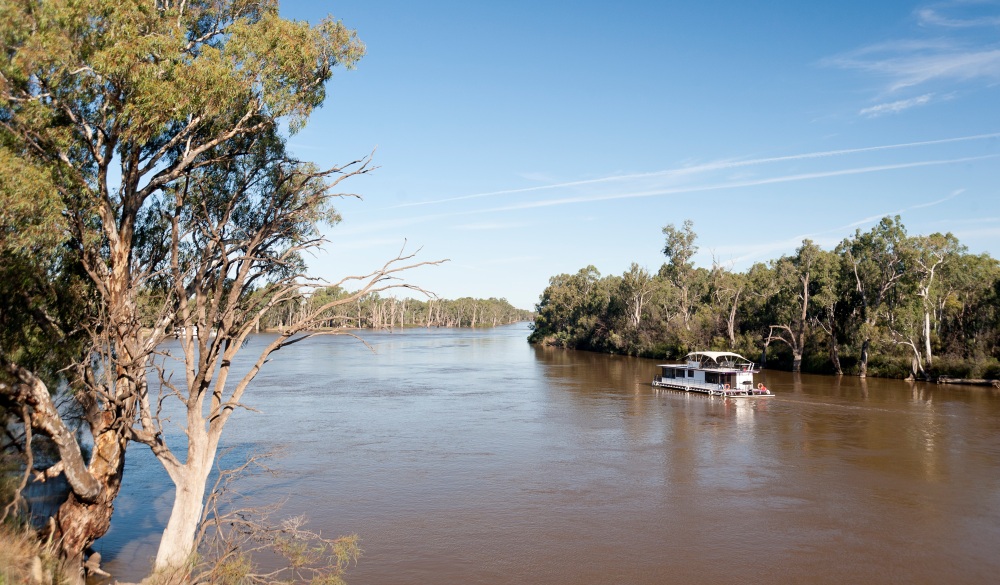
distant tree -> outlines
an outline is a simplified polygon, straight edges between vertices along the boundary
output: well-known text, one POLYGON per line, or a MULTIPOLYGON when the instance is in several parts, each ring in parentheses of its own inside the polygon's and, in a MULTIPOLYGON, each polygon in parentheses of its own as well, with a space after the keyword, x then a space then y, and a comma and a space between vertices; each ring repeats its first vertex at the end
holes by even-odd
POLYGON ((604 314, 608 300, 600 292, 598 285, 601 279, 600 274, 594 266, 587 266, 573 275, 563 274, 550 278, 550 284, 543 292, 536 308, 536 318, 529 341, 533 343, 544 343, 573 348, 588 344, 593 335, 600 316, 604 314))
POLYGON ((843 241, 839 247, 840 252, 845 258, 849 276, 854 282, 854 290, 858 313, 861 345, 858 377, 866 377, 870 350, 873 339, 877 337, 880 317, 889 311, 895 290, 907 273, 907 262, 906 233, 898 215, 893 218, 885 217, 867 234, 857 230, 854 237, 843 241))
POLYGON ((623 274, 621 292, 625 302, 630 326, 634 330, 638 330, 642 322, 643 310, 649 300, 655 286, 653 278, 645 268, 641 268, 638 264, 632 263, 629 270, 623 274))
POLYGON ((936 317, 934 321, 943 351, 953 356, 976 359, 991 353, 990 347, 996 348, 998 327, 1000 323, 1000 312, 996 285, 1000 276, 1000 262, 986 254, 977 255, 960 253, 952 260, 944 263, 940 266, 935 309, 936 317))
POLYGON ((780 289, 777 311, 777 321, 770 325, 770 330, 767 341, 781 341, 789 347, 793 354, 792 372, 800 371, 807 337, 813 316, 810 312, 811 295, 815 288, 812 274, 823 252, 811 240, 805 239, 794 257, 783 257, 777 261, 775 267, 780 289))
POLYGON ((697 237, 693 230, 693 222, 685 219, 682 228, 678 229, 673 224, 669 224, 661 230, 666 237, 665 245, 662 251, 668 261, 661 269, 660 275, 668 279, 677 288, 680 312, 685 329, 690 330, 690 320, 693 313, 697 294, 695 287, 694 268, 691 259, 698 249, 694 244, 697 237))
POLYGON ((750 337, 757 343, 763 344, 763 348, 758 346, 761 351, 761 362, 766 364, 770 326, 775 320, 775 304, 774 300, 779 291, 778 282, 772 262, 768 264, 758 262, 752 265, 746 274, 747 284, 747 291, 743 305, 742 333, 750 337))
POLYGON ((635 263, 621 276, 601 277, 592 266, 575 275, 554 276, 542 296, 530 341, 604 352, 675 358, 693 349, 736 348, 749 354, 762 348, 761 363, 766 363, 773 343, 789 348, 792 370, 826 369, 807 357, 825 345, 831 370, 838 375, 857 364, 859 376, 867 376, 871 354, 879 353, 877 375, 901 375, 903 359, 912 360, 912 374, 931 376, 930 361, 943 354, 950 358, 941 371, 990 371, 1000 354, 1000 262, 987 255, 970 256, 951 234, 909 238, 899 218, 884 218, 868 232, 857 231, 830 252, 805 239, 794 255, 752 265, 746 273, 735 273, 714 262, 711 270, 692 265, 695 237, 690 220, 679 229, 672 224, 664 227, 666 263, 649 279, 635 263))
POLYGON ((936 233, 929 236, 919 236, 911 238, 909 245, 914 252, 913 261, 917 281, 917 294, 921 300, 923 323, 922 333, 924 357, 928 366, 932 365, 933 359, 931 339, 932 335, 931 320, 936 303, 934 298, 940 287, 935 287, 935 277, 943 264, 949 260, 953 261, 958 254, 964 253, 964 248, 951 233, 945 234, 936 233))
POLYGON ((893 305, 887 319, 886 328, 892 340, 896 345, 908 348, 911 358, 911 376, 926 377, 923 357, 921 351, 921 340, 923 332, 924 314, 921 299, 915 295, 906 295, 897 303, 893 305))
POLYGON ((710 275, 710 287, 713 303, 725 324, 725 333, 729 348, 735 348, 737 344, 737 321, 740 314, 741 302, 747 287, 747 279, 745 275, 728 270, 719 264, 714 262, 710 275))
POLYGON ((839 347, 842 330, 841 321, 845 319, 843 312, 848 303, 843 300, 849 295, 845 292, 846 281, 841 279, 841 258, 833 251, 819 251, 813 260, 811 278, 814 286, 812 300, 815 311, 812 318, 814 323, 825 333, 829 360, 835 374, 842 375, 843 369, 841 364, 839 347))

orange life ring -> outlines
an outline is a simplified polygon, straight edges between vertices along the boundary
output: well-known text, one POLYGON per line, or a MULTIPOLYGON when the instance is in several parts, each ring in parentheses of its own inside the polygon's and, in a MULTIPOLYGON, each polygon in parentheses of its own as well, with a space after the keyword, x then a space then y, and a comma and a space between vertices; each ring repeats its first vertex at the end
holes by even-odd
POLYGON ((764 389, 764 387, 762 383, 758 383, 757 388, 760 390, 764 389))
POLYGON ((728 384, 724 384, 724 389, 728 390, 730 389, 730 385, 727 383, 728 384))

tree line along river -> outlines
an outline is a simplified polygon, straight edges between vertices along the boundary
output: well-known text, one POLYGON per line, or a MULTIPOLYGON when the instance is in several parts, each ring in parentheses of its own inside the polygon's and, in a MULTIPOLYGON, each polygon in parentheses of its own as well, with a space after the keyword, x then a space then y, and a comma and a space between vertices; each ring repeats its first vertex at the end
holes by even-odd
MULTIPOLYGON (((560 584, 599 583, 993 583, 1000 566, 1000 395, 996 389, 940 386, 891 380, 799 375, 767 370, 761 378, 777 395, 771 399, 741 400, 653 390, 648 383, 657 370, 655 361, 527 345, 527 328, 521 324, 493 329, 415 329, 366 335, 375 352, 348 338, 320 338, 279 353, 256 380, 246 403, 261 412, 239 412, 224 440, 230 449, 223 462, 234 465, 253 453, 278 450, 270 462, 278 475, 254 475, 239 483, 240 505, 284 502, 283 515, 307 514, 310 527, 327 535, 358 533, 365 554, 346 576, 351 585, 530 582, 560 584)), ((133 446, 111 531, 95 545, 118 580, 138 579, 145 575, 171 504, 172 487, 156 461, 140 446, 133 446)))

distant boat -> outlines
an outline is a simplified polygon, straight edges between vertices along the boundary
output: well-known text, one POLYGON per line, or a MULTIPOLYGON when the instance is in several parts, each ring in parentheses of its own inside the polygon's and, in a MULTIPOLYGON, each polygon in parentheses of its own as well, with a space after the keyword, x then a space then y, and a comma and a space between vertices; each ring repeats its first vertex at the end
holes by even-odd
MULTIPOLYGON (((177 327, 173 329, 173 336, 177 339, 184 338, 187 331, 185 327, 177 327)), ((192 337, 196 339, 199 337, 198 330, 200 329, 196 326, 192 326, 192 337)), ((217 332, 213 327, 209 332, 209 337, 216 337, 217 332)))
POLYGON ((654 377, 651 386, 725 397, 764 397, 773 396, 770 390, 761 383, 754 384, 754 374, 760 372, 750 360, 738 354, 730 352, 703 351, 688 353, 683 364, 660 364, 661 374, 654 377))

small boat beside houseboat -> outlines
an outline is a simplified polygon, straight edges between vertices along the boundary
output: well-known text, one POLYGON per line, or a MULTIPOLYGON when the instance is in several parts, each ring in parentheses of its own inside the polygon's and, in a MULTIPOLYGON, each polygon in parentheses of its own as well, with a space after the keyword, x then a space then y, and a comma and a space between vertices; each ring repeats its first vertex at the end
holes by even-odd
POLYGON ((655 388, 664 388, 727 397, 765 397, 774 395, 761 383, 755 383, 754 374, 761 372, 751 361, 740 355, 732 352, 704 351, 689 353, 682 364, 660 364, 661 374, 654 377, 652 384, 655 388))

